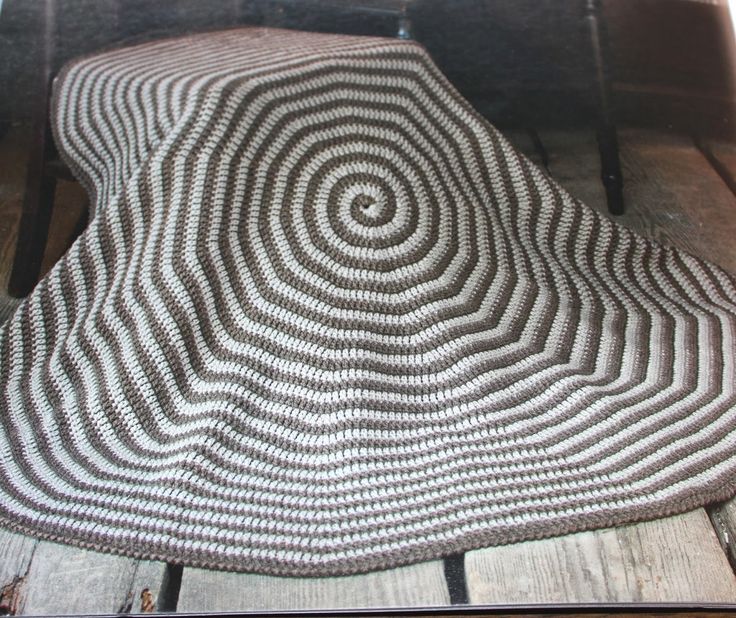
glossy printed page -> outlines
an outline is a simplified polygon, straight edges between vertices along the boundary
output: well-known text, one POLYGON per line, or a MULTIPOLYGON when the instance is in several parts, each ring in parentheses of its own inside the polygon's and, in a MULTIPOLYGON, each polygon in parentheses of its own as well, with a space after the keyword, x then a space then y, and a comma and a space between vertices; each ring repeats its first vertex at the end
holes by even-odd
POLYGON ((732 132, 733 29, 728 5, 693 1, 524 3, 486 2, 287 2, 149 3, 120 0, 22 3, 5 0, 0 12, 4 64, 2 110, 0 213, 3 340, 2 527, 0 531, 0 609, 11 614, 107 613, 149 611, 214 612, 549 603, 733 603, 736 592, 728 539, 736 522, 730 496, 732 392, 731 277, 736 271, 736 154, 732 132), (590 304, 543 329, 552 341, 563 323, 585 333, 593 364, 612 358, 621 337, 621 367, 648 367, 635 384, 650 395, 632 406, 618 392, 609 408, 561 374, 542 384, 564 365, 562 356, 527 372, 521 356, 504 368, 491 360, 500 348, 471 346, 486 337, 456 308, 472 306, 499 325, 538 321, 554 299, 584 300, 587 280, 602 298, 660 298, 646 306, 654 321, 683 323, 683 329, 652 326, 624 303, 626 320, 606 326, 590 304), (423 341, 423 359, 455 348, 463 372, 456 384, 443 385, 439 361, 422 374, 400 359, 423 341), (171 393, 193 388, 227 347, 231 365, 215 399, 184 397, 178 405, 171 393), (510 427, 555 421, 512 447, 489 436, 474 444, 474 426, 510 427), (154 382, 176 364, 170 350, 155 363, 134 364, 180 339, 193 372, 171 370, 172 383, 154 382), (104 281, 136 281, 143 262, 163 271, 125 301, 104 281), (514 278, 536 290, 527 306, 510 291, 501 310, 490 293, 514 278), (216 43, 200 62, 195 44, 167 57, 168 39, 181 35, 216 43), (506 372, 516 376, 517 407, 509 409, 495 383, 506 372), (192 313, 185 299, 205 282, 217 297, 192 313), (125 348, 126 329, 154 325, 144 347, 125 348), (215 317, 210 362, 191 348, 215 317), (344 393, 326 383, 345 369, 363 377, 344 393), (550 469, 540 476, 531 466, 539 436, 550 469), (643 249, 642 276, 615 265, 643 249), (577 408, 560 405, 549 393, 568 384, 577 408), (384 318, 347 329, 340 312, 384 318), (198 239, 207 239, 166 272, 167 259, 198 239), (283 333, 255 344, 258 328, 278 323, 283 333), (320 315, 320 305, 339 299, 337 288, 352 300, 320 315), (459 408, 470 387, 484 406, 459 408), (441 300, 428 281, 454 281, 441 300), (79 353, 56 342, 76 331, 79 353), (237 75, 256 66, 256 90, 237 75), (173 291, 171 274, 189 280, 189 290, 173 291), (253 31, 261 44, 233 53, 253 31), (207 277, 198 281, 190 259, 201 260, 207 277), (255 108, 285 113, 275 125, 255 108), (109 353, 112 365, 85 370, 109 353), (635 352, 648 331, 648 357, 635 352), (446 401, 434 413, 427 403, 439 395, 446 401), (616 478, 642 488, 628 495, 616 478), (408 396, 396 409, 379 402, 408 396), (303 346, 286 355, 290 336, 303 346), (288 308, 292 326, 276 318, 288 308), (322 436, 316 451, 306 438, 322 436), (36 356, 47 368, 30 370, 36 356))

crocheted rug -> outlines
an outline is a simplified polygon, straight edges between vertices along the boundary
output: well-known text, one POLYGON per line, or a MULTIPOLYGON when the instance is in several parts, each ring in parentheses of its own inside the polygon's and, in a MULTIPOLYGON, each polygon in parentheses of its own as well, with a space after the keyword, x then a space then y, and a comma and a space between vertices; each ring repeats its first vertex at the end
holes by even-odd
POLYGON ((345 574, 395 566, 476 548, 640 520, 683 511, 734 494, 736 281, 717 266, 635 235, 582 205, 522 157, 457 94, 417 43, 259 29, 240 29, 151 43, 75 61, 57 79, 52 115, 59 149, 94 198, 91 225, 3 328, 1 335, 0 522, 16 531, 105 551, 213 568, 295 575, 345 574))

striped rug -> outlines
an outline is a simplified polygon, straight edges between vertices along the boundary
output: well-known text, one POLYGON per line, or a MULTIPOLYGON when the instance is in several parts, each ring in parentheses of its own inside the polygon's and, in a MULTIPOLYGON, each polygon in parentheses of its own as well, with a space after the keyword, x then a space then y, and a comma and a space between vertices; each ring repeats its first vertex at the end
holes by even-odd
POLYGON ((56 84, 52 113, 58 147, 93 198, 93 216, 87 230, 0 331, 0 525, 28 534, 115 553, 213 568, 290 575, 335 575, 390 567, 476 548, 668 515, 734 494, 736 465, 736 280, 711 263, 649 241, 602 217, 574 199, 522 157, 457 94, 419 45, 411 42, 242 28, 157 42, 82 59, 66 67, 56 84))

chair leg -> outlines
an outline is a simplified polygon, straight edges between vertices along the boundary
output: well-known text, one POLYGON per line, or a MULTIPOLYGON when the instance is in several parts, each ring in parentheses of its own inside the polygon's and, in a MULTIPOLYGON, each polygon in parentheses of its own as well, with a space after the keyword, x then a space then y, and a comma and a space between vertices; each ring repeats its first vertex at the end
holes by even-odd
POLYGON ((601 165, 601 179, 606 191, 608 209, 612 215, 622 215, 624 211, 623 186, 623 179, 620 162, 616 129, 614 125, 605 124, 598 128, 597 136, 601 165))
POLYGON ((14 260, 7 292, 14 297, 23 297, 29 294, 37 283, 45 250, 55 193, 56 179, 45 171, 45 163, 51 156, 53 145, 46 118, 35 123, 32 146, 28 161, 24 199, 14 260))
POLYGON ((7 290, 11 296, 20 297, 27 296, 37 283, 47 240, 56 184, 56 180, 46 171, 46 162, 50 160, 55 150, 48 119, 50 91, 56 35, 56 0, 43 0, 39 7, 40 28, 42 35, 39 40, 39 65, 37 75, 39 90, 37 95, 30 149, 27 167, 24 200, 13 265, 7 290))
POLYGON ((623 188, 623 178, 620 164, 617 135, 611 107, 611 92, 607 59, 607 49, 604 25, 602 21, 601 4, 600 0, 585 0, 585 14, 592 51, 597 93, 598 121, 598 129, 597 134, 601 165, 601 179, 606 191, 609 213, 620 216, 624 211, 623 188))

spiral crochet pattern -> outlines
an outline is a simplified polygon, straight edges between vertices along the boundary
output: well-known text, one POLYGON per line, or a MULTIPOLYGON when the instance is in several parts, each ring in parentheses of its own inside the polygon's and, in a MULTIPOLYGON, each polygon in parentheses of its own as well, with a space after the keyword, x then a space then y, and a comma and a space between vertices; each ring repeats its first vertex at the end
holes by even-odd
POLYGON ((75 61, 57 79, 52 117, 60 151, 94 198, 90 226, 0 331, 0 523, 17 531, 100 550, 214 568, 292 575, 345 574, 395 566, 469 549, 661 516, 727 497, 734 493, 736 281, 718 267, 638 236, 587 209, 523 158, 454 91, 418 44, 402 41, 248 28, 149 43, 75 61))

